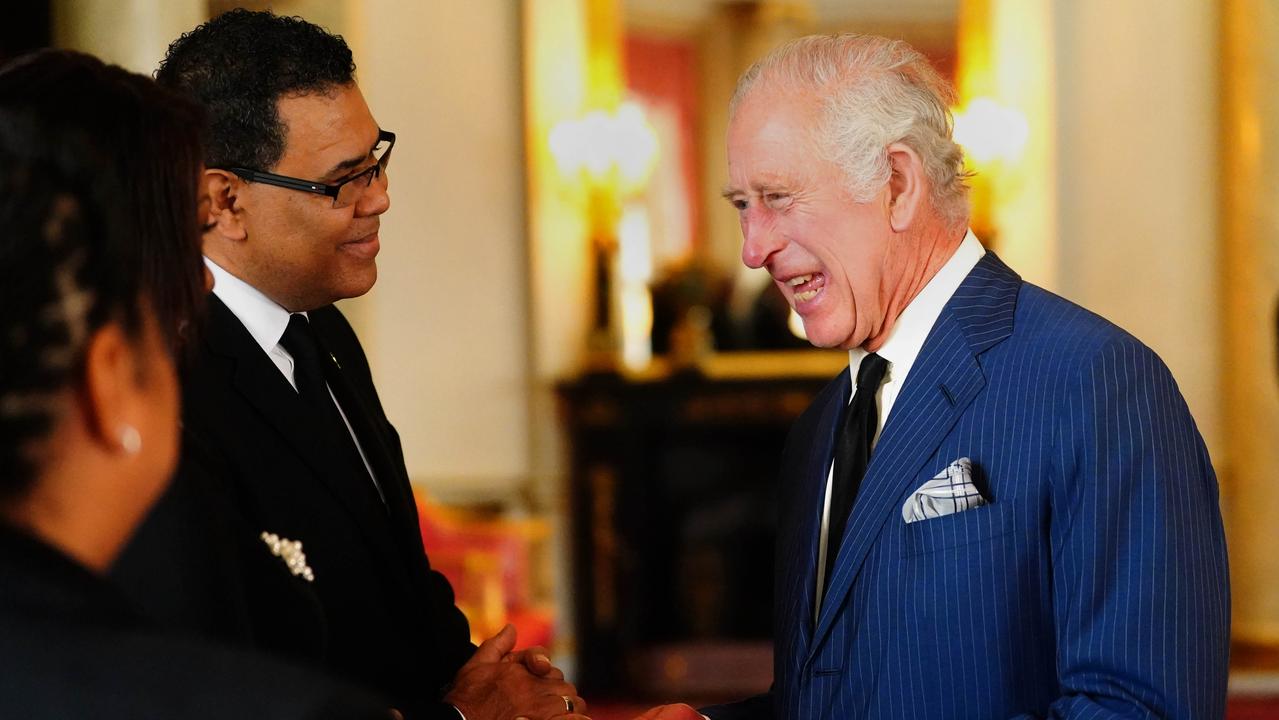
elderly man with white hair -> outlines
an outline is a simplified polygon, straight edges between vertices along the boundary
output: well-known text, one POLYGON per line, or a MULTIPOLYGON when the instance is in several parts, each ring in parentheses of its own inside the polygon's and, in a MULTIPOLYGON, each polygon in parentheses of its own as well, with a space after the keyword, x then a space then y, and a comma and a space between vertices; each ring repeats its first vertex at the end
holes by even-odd
POLYGON ((1170 372, 1152 351, 1116 325, 1023 280, 967 230, 968 207, 961 149, 951 140, 950 89, 920 54, 902 42, 867 36, 809 36, 779 48, 743 75, 733 101, 728 138, 729 198, 741 217, 744 263, 767 271, 800 317, 813 345, 847 349, 851 365, 820 394, 792 430, 782 462, 775 582, 775 678, 770 694, 704 710, 710 718, 818 718, 1220 717, 1224 714, 1229 632, 1228 571, 1217 484, 1203 441, 1170 372))

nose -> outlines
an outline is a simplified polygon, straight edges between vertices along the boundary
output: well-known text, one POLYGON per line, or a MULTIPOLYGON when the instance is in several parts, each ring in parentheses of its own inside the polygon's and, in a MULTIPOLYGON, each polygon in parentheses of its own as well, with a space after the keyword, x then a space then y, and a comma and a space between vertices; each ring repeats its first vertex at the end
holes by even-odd
POLYGON ((389 188, 389 180, 384 170, 379 176, 371 181, 356 204, 356 215, 362 217, 379 215, 386 212, 390 207, 389 188))
POLYGON ((765 267, 768 263, 771 256, 784 248, 787 243, 782 233, 777 230, 770 222, 760 222, 761 218, 752 217, 752 213, 748 211, 742 218, 741 225, 743 234, 742 261, 747 267, 754 269, 765 267))

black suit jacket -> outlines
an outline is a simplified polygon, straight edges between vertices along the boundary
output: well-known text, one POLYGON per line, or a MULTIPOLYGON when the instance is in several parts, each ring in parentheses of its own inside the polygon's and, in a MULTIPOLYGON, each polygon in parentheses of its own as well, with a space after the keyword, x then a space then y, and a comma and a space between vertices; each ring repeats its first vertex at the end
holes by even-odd
POLYGON ((364 468, 324 439, 324 429, 238 319, 212 295, 200 350, 184 385, 184 449, 175 482, 124 554, 114 574, 128 595, 161 622, 244 643, 293 658, 311 660, 340 675, 382 691, 413 716, 457 717, 440 699, 459 668, 474 651, 467 624, 444 577, 431 570, 423 546, 398 436, 383 412, 363 350, 345 318, 332 305, 309 312, 311 324, 339 367, 340 380, 329 382, 358 435, 387 501, 384 505, 364 468), (292 575, 259 537, 264 531, 301 542, 314 581, 292 575))
POLYGON ((30 719, 99 718, 105 720, 131 720, 253 718, 280 720, 367 720, 387 718, 386 704, 335 683, 327 678, 260 657, 190 639, 168 637, 146 628, 105 581, 42 542, 0 524, 0 717, 30 719))

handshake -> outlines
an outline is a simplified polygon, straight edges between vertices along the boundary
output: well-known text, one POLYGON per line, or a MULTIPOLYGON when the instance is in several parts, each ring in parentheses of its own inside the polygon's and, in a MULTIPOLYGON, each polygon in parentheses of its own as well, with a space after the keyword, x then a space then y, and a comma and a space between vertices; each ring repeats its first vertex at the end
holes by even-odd
MULTIPOLYGON (((536 647, 514 652, 516 633, 512 626, 508 625, 496 635, 482 643, 472 657, 458 672, 452 689, 446 694, 444 701, 452 705, 467 720, 589 720, 586 701, 579 696, 576 689, 551 662, 545 649, 536 647)), ((633 720, 703 720, 703 716, 688 705, 667 705, 650 709, 633 720)))

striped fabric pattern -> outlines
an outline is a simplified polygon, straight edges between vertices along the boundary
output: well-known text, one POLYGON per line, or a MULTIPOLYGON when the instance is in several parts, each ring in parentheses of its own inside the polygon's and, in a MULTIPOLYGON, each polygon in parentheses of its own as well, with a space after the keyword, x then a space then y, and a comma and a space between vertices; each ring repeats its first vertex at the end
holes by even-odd
POLYGON ((1171 373, 1154 353, 1130 335, 1086 310, 1027 283, 989 252, 970 274, 936 322, 884 428, 848 523, 827 596, 814 625, 815 564, 823 485, 850 382, 845 371, 822 392, 792 431, 783 460, 775 601, 775 684, 770 696, 706 710, 716 720, 735 718, 1220 718, 1224 714, 1229 632, 1228 571, 1216 480, 1204 445, 1171 373), (970 458, 972 479, 989 504, 907 525, 900 510, 910 494, 959 458, 970 458))

